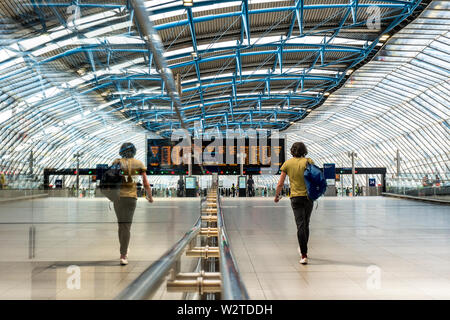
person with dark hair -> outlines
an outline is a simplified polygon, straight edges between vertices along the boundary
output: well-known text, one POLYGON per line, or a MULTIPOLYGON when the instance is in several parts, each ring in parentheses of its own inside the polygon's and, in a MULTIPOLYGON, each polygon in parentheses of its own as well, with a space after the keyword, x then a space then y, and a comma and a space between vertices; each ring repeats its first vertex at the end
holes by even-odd
POLYGON ((0 173, 0 189, 4 189, 4 187, 6 184, 6 179, 4 173, 2 173, 4 172, 0 173))
POLYGON ((423 187, 427 187, 431 185, 430 184, 429 179, 427 174, 423 177, 422 181, 423 187))
POLYGON ((295 142, 292 146, 290 151, 293 157, 289 160, 285 161, 281 168, 281 175, 276 190, 274 202, 277 203, 280 199, 280 194, 283 189, 286 176, 289 176, 291 195, 290 193, 291 206, 293 210, 296 224, 297 226, 297 237, 299 245, 299 252, 301 256, 300 263, 303 264, 307 264, 307 245, 309 237, 309 226, 310 218, 313 207, 313 202, 307 196, 307 192, 304 177, 304 172, 308 163, 313 164, 312 159, 306 157, 307 153, 307 149, 304 143, 300 142, 295 142))
POLYGON ((251 174, 250 176, 249 174, 249 177, 247 181, 247 188, 248 196, 250 197, 254 197, 255 193, 254 188, 254 181, 251 174))
POLYGON ((120 245, 120 264, 124 265, 128 264, 128 248, 130 240, 130 231, 137 200, 137 176, 142 176, 143 183, 146 193, 147 200, 151 203, 153 202, 151 187, 147 178, 145 165, 139 160, 135 159, 136 149, 132 143, 124 143, 121 147, 119 153, 122 158, 116 159, 113 163, 113 165, 120 164, 122 175, 122 181, 120 189, 120 199, 114 202, 114 207, 118 222, 118 233, 120 245))
POLYGON ((184 180, 182 175, 180 175, 178 182, 177 192, 177 196, 179 197, 183 197, 184 195, 184 180))
POLYGON ((436 173, 434 183, 436 187, 440 187, 441 182, 439 177, 436 173))

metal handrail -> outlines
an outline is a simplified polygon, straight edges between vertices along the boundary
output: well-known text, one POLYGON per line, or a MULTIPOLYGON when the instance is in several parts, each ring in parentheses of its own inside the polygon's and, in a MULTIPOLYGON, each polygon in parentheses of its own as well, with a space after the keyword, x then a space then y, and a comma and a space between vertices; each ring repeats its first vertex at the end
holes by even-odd
POLYGON ((225 228, 221 205, 221 201, 218 193, 218 202, 217 223, 219 230, 219 239, 218 243, 220 254, 220 269, 222 281, 222 300, 249 300, 249 296, 245 286, 241 279, 237 265, 231 251, 225 228))
POLYGON ((136 279, 114 299, 117 300, 139 300, 150 299, 157 290, 163 281, 165 277, 177 262, 184 251, 185 247, 196 237, 200 230, 201 226, 200 216, 194 226, 170 249, 157 261, 151 265, 136 279))
MULTIPOLYGON (((157 261, 151 265, 137 278, 114 299, 117 300, 139 300, 150 299, 158 289, 166 276, 179 260, 186 247, 200 232, 202 223, 200 216, 194 226, 170 249, 157 261)), ((230 248, 228 238, 226 234, 220 199, 217 195, 217 226, 219 230, 218 244, 220 255, 220 265, 222 296, 221 298, 225 300, 248 300, 249 298, 247 291, 240 277, 239 272, 230 248)), ((204 204, 207 198, 201 198, 201 208, 204 204)))

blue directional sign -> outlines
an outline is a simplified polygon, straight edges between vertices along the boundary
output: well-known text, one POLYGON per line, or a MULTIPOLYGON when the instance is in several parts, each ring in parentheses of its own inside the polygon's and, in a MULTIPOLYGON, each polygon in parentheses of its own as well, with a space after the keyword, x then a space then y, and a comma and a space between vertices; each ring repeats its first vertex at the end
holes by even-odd
POLYGON ((335 165, 334 163, 332 164, 324 164, 323 167, 324 178, 327 179, 335 179, 335 165))

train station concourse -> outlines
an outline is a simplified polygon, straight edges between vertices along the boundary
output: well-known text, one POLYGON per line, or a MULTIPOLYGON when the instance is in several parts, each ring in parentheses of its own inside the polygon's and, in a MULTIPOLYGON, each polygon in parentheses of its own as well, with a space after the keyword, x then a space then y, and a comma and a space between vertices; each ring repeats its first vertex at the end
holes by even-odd
POLYGON ((271 302, 291 300, 450 300, 450 0, 156 0, 0 0, 0 300, 116 300, 171 300, 184 303, 178 314, 211 317, 220 309, 189 309, 188 300, 247 301, 244 314, 272 314, 271 302), (261 303, 253 308, 253 299, 261 303))

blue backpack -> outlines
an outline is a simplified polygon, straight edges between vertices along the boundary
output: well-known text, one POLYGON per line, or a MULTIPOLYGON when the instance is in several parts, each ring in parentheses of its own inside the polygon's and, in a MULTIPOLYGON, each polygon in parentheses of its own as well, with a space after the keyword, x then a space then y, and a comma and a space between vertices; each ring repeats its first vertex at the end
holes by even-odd
POLYGON ((304 172, 304 178, 307 191, 308 198, 313 201, 317 200, 321 196, 325 193, 327 186, 326 180, 322 171, 315 165, 308 163, 306 168, 304 172))

